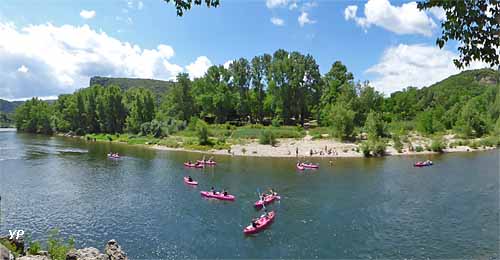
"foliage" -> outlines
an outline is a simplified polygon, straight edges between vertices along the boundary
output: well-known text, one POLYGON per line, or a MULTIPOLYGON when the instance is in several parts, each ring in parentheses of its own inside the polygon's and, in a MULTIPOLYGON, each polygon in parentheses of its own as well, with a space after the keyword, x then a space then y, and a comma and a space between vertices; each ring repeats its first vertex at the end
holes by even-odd
POLYGON ((415 147, 415 151, 418 152, 423 152, 423 150, 424 150, 422 146, 418 145, 415 147))
POLYGON ((220 0, 163 0, 167 3, 173 2, 176 8, 178 17, 179 16, 183 16, 184 12, 190 9, 193 5, 201 5, 203 1, 205 3, 207 7, 218 7, 220 3, 220 0))
POLYGON ((378 141, 374 141, 371 145, 371 149, 374 156, 384 156, 386 152, 386 145, 385 141, 381 140, 376 140, 378 141))
POLYGON ((442 153, 445 148, 446 148, 446 144, 445 140, 441 137, 437 137, 433 139, 430 147, 432 151, 442 153))
POLYGON ((399 135, 393 135, 392 138, 394 145, 395 146, 393 146, 395 150, 399 153, 401 153, 403 148, 403 143, 402 143, 399 135))
POLYGON ((368 138, 368 139, 372 139, 375 140, 386 135, 386 127, 384 121, 383 121, 380 113, 377 113, 372 110, 373 111, 370 111, 366 119, 365 126, 365 131, 367 132, 368 138))
POLYGON ((71 249, 74 248, 74 241, 71 237, 68 241, 65 241, 60 235, 58 229, 55 229, 50 231, 47 242, 48 252, 53 260, 65 260, 67 252, 71 249))
POLYGON ((19 131, 27 132, 32 133, 51 134, 53 131, 51 124, 52 109, 49 104, 37 98, 33 98, 26 102, 17 108, 15 114, 16 126, 19 131))
POLYGON ((210 144, 208 127, 207 123, 202 120, 198 120, 196 124, 196 131, 198 139, 199 144, 202 145, 206 145, 210 144))
POLYGON ((353 119, 354 121, 355 112, 345 107, 346 106, 341 104, 337 104, 332 106, 329 113, 329 124, 332 128, 332 135, 343 140, 350 138, 352 136, 354 129, 354 124, 353 119))
POLYGON ((41 243, 38 241, 34 241, 29 244, 29 248, 28 253, 31 255, 36 255, 42 250, 41 243))
POLYGON ((455 40, 461 43, 458 48, 460 54, 459 58, 454 60, 455 65, 459 68, 467 67, 472 61, 481 60, 491 65, 491 67, 500 65, 500 57, 497 51, 500 47, 500 1, 496 0, 459 0, 453 1, 431 0, 425 0, 418 3, 418 9, 443 8, 446 14, 446 18, 441 21, 442 34, 436 41, 437 45, 441 48, 450 40, 455 40))
POLYGON ((269 129, 263 129, 265 130, 261 130, 261 133, 259 139, 259 143, 262 144, 268 144, 272 146, 276 145, 277 143, 276 138, 273 132, 269 129))

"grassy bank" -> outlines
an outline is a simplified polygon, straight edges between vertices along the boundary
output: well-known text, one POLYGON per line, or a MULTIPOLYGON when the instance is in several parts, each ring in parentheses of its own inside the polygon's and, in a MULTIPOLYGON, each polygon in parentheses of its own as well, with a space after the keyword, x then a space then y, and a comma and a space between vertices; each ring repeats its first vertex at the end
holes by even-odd
POLYGON ((390 137, 381 138, 376 142, 371 142, 364 139, 363 134, 358 135, 353 141, 342 141, 331 137, 331 129, 324 127, 317 127, 307 131, 300 127, 285 126, 279 127, 252 125, 237 127, 225 124, 207 125, 208 138, 202 144, 198 130, 193 128, 187 128, 164 137, 158 138, 151 135, 115 134, 89 134, 83 137, 90 141, 120 142, 135 145, 148 145, 157 147, 161 149, 181 149, 206 152, 210 151, 216 154, 222 154, 287 157, 292 156, 317 156, 350 157, 375 156, 405 154, 419 154, 449 152, 460 152, 489 149, 500 146, 500 136, 487 136, 482 138, 470 139, 459 138, 450 132, 445 132, 433 135, 423 136, 414 131, 398 135, 394 134, 390 137))

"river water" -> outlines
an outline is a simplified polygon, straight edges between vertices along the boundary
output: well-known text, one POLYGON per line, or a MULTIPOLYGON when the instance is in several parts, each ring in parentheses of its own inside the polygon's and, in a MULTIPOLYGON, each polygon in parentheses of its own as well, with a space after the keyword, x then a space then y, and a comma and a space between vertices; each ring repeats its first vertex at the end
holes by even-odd
POLYGON ((200 170, 183 168, 182 161, 199 159, 199 154, 179 152, 157 151, 150 149, 110 143, 90 143, 75 139, 0 132, 0 176, 1 214, 0 234, 8 234, 8 229, 23 229, 34 239, 45 239, 49 230, 57 227, 64 236, 74 236, 77 247, 93 246, 102 249, 108 239, 117 239, 129 256, 134 259, 169 258, 343 258, 499 258, 499 150, 429 156, 416 156, 363 159, 337 159, 331 167, 327 160, 315 159, 322 166, 318 171, 298 172, 294 166, 295 160, 220 156, 217 167, 200 170), (251 206, 257 199, 256 192, 271 187, 277 189, 282 196, 282 200, 268 207, 278 214, 271 228, 254 236, 243 236, 242 229, 252 218, 260 214, 251 206), (233 202, 212 201, 200 197, 199 190, 207 190, 212 186, 229 189, 238 198, 233 202), (411 166, 414 161, 430 158, 436 163, 433 167, 418 169, 411 166), (183 183, 182 177, 189 174, 201 183, 198 187, 189 187, 183 183), (118 160, 108 160, 105 154, 114 150, 125 156, 118 160))

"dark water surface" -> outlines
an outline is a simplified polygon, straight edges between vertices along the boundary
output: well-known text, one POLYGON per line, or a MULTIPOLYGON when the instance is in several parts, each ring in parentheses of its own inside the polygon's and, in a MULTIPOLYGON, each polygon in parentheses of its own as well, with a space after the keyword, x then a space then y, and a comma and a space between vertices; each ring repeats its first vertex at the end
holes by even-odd
POLYGON ((430 157, 437 165, 419 170, 410 166, 413 162, 430 156, 389 157, 380 159, 337 159, 333 167, 325 160, 314 160, 322 165, 321 170, 302 173, 294 170, 295 159, 247 158, 216 156, 218 167, 200 170, 182 168, 182 161, 199 159, 199 154, 159 151, 117 144, 91 143, 72 139, 0 132, 0 188, 2 215, 0 233, 7 234, 9 229, 23 229, 36 239, 44 239, 51 228, 59 228, 64 236, 73 235, 78 247, 92 246, 102 249, 106 241, 116 238, 131 258, 396 258, 498 258, 499 240, 499 151, 451 154, 430 157), (257 197, 256 191, 274 186, 282 195, 282 201, 269 206, 277 212, 276 220, 269 230, 246 238, 241 231, 258 212, 251 206, 257 197), (210 201, 200 197, 199 191, 212 187, 227 188, 238 197, 235 202, 210 201), (187 187, 181 178, 188 173, 200 182, 200 187, 187 187), (116 161, 107 159, 105 154, 112 150, 126 156, 116 161))

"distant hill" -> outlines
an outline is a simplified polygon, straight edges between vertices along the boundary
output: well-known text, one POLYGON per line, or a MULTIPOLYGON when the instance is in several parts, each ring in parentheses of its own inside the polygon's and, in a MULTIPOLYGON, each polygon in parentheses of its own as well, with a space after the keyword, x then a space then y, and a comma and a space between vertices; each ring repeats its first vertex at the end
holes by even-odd
POLYGON ((0 112, 7 113, 11 113, 15 111, 16 107, 23 103, 23 101, 9 101, 1 99, 0 100, 0 112))
POLYGON ((170 81, 155 80, 151 79, 127 78, 115 78, 95 76, 90 79, 90 86, 97 84, 102 85, 100 86, 106 87, 110 85, 115 85, 119 86, 123 90, 125 90, 136 87, 142 87, 150 90, 154 93, 160 95, 164 93, 170 89, 174 82, 170 81))

